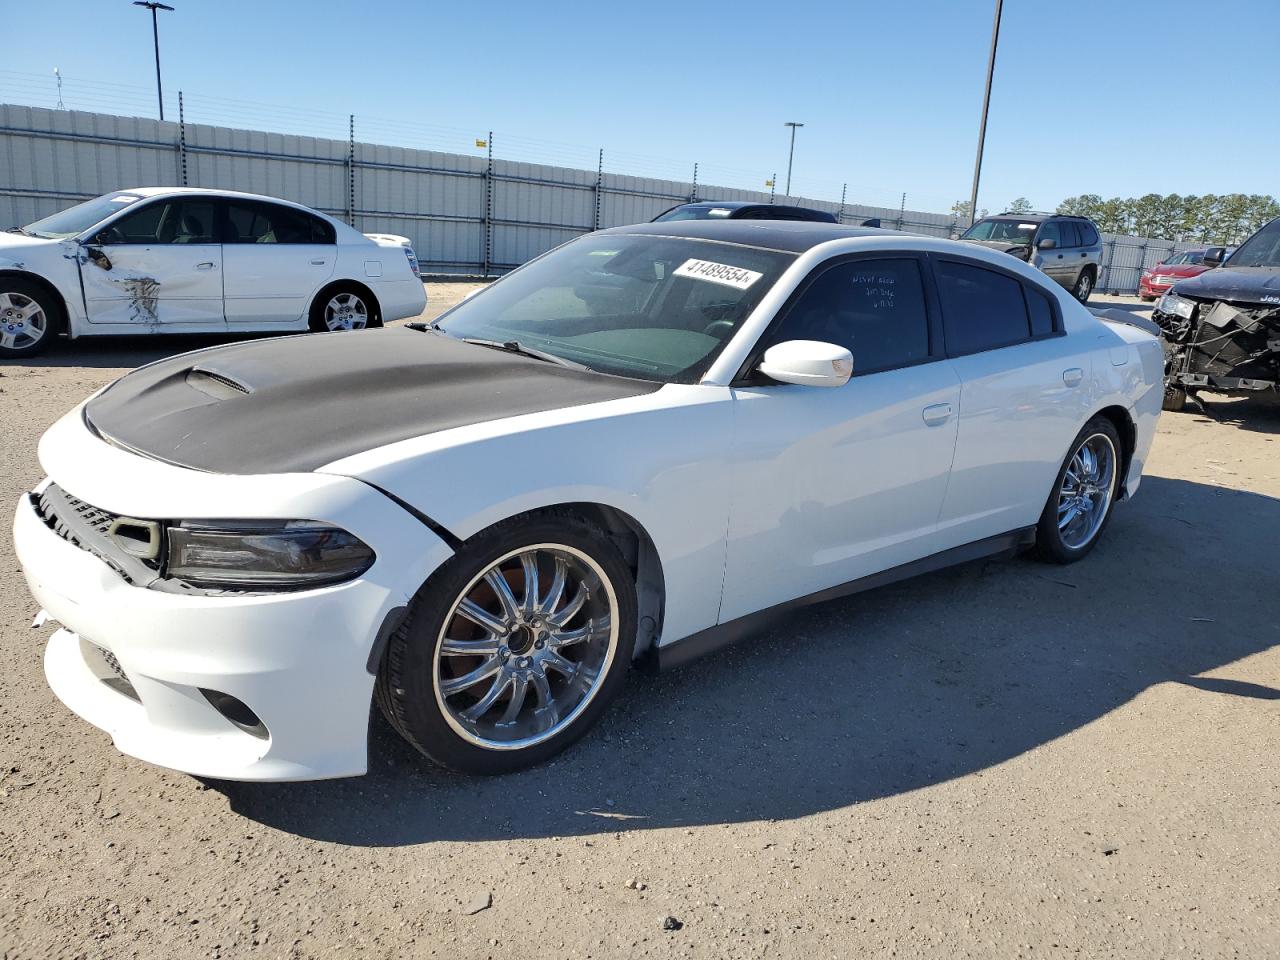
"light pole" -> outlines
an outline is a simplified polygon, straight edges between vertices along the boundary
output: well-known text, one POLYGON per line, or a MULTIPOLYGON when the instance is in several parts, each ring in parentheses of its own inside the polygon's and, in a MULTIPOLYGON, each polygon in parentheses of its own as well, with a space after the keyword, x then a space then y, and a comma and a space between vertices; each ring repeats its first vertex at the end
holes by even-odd
POLYGON ((970 225, 976 222, 978 191, 984 146, 989 104, 1001 19, 1003 0, 996 0, 995 11, 984 94, 970 203, 970 225))
POLYGON ((153 38, 154 44, 158 103, 159 107, 159 119, 163 121, 164 117, 161 78, 157 14, 157 10, 174 11, 173 7, 151 0, 134 0, 134 5, 146 8, 150 10, 153 22, 153 38))
POLYGON ((792 165, 794 152, 796 129, 805 125, 803 123, 793 122, 787 122, 783 125, 791 128, 790 141, 790 148, 788 162, 786 186, 786 196, 790 196, 791 185, 792 165))

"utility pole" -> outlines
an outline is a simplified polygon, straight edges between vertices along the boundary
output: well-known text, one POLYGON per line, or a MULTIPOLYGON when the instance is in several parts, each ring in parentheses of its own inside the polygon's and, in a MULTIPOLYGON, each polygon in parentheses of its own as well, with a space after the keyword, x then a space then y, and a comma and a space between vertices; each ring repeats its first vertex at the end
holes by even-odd
POLYGON ((991 39, 978 142, 970 201, 970 225, 976 222, 979 185, 984 146, 990 96, 1001 20, 1003 0, 996 0, 992 35, 991 39))
POLYGON ((803 123, 793 122, 787 122, 783 125, 791 128, 790 141, 790 147, 787 172, 786 187, 785 193, 789 197, 791 194, 791 187, 792 167, 794 152, 796 129, 805 125, 803 123))
POLYGON ((134 5, 150 9, 153 23, 153 39, 154 45, 158 103, 159 107, 159 120, 164 121, 164 113, 161 78, 157 14, 157 10, 174 11, 174 7, 151 0, 134 0, 134 5))

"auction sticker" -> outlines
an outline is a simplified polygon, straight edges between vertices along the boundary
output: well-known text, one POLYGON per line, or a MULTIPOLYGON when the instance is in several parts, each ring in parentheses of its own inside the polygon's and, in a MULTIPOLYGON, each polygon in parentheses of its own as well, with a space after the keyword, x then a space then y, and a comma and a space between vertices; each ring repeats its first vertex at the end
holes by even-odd
POLYGON ((761 273, 730 265, 690 258, 673 272, 673 276, 704 280, 742 290, 746 290, 762 277, 761 273))

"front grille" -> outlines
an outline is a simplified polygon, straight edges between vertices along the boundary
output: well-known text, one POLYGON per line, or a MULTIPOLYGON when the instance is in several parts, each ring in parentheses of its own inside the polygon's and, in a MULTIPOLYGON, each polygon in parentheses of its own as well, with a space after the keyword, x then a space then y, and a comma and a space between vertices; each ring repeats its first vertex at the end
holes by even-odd
POLYGON ((159 570, 159 560, 144 560, 130 555, 116 544, 108 532, 111 525, 120 515, 94 506, 74 497, 54 483, 49 483, 38 497, 32 496, 38 517, 59 537, 99 558, 130 583, 150 582, 159 570))

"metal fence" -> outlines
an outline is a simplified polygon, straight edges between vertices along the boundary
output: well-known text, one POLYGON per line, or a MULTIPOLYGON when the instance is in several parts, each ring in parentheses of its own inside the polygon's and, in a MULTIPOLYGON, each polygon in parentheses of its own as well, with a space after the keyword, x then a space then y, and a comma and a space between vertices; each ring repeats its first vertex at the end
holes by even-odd
MULTIPOLYGON (((603 149, 594 170, 495 158, 493 134, 484 142, 486 157, 356 141, 357 117, 349 118, 347 141, 186 122, 180 106, 178 122, 0 103, 0 228, 26 223, 81 200, 131 186, 187 185, 241 190, 286 198, 344 219, 361 231, 409 236, 426 273, 491 276, 511 269, 569 238, 604 227, 647 221, 672 205, 692 200, 741 200, 772 202, 775 194, 676 180, 639 177, 606 171, 603 149)), ((790 196, 787 200, 830 212, 847 224, 879 217, 883 226, 946 238, 963 226, 951 215, 879 206, 790 196)), ((1100 289, 1132 293, 1142 268, 1156 263, 1162 254, 1194 245, 1107 235, 1100 289)))

